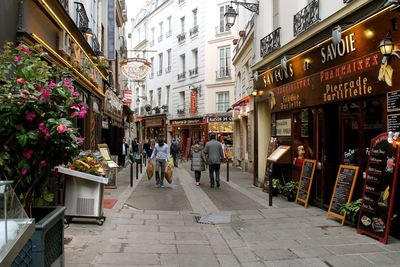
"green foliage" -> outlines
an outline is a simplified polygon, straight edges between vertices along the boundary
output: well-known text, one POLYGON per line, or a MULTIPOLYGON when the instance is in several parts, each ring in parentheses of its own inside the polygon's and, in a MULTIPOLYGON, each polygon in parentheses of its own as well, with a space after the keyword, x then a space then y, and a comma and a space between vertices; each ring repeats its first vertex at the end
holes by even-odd
POLYGON ((346 214, 346 219, 352 222, 353 225, 355 225, 361 205, 362 201, 362 199, 358 199, 357 201, 351 202, 345 204, 341 207, 340 212, 342 215, 346 214))
POLYGON ((288 181, 282 188, 282 194, 289 198, 295 198, 297 193, 298 187, 298 182, 292 181, 288 181))
POLYGON ((44 204, 53 200, 54 194, 48 191, 48 183, 52 176, 51 170, 56 166, 70 162, 79 152, 78 148, 83 139, 78 137, 79 133, 73 122, 76 117, 83 118, 87 111, 85 105, 81 102, 79 94, 75 90, 65 70, 58 69, 43 60, 47 55, 39 45, 32 47, 21 45, 14 47, 12 43, 6 43, 0 54, 0 169, 1 179, 14 180, 14 189, 28 211, 34 202, 44 204))

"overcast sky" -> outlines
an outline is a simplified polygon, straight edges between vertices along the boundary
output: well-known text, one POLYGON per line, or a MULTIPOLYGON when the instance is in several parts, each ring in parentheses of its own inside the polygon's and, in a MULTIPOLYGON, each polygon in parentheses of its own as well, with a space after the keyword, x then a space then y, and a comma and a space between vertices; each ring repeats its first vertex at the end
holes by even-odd
POLYGON ((126 0, 127 10, 128 20, 129 20, 134 17, 143 6, 145 4, 145 0, 126 0))

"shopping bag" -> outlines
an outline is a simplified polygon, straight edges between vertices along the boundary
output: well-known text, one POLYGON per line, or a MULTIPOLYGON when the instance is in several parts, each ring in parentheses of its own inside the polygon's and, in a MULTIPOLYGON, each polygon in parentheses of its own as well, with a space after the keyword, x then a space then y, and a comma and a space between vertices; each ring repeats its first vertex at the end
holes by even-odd
POLYGON ((174 162, 173 157, 170 157, 169 162, 168 161, 169 165, 174 166, 174 162))
POLYGON ((148 160, 148 165, 147 163, 146 171, 148 179, 149 180, 151 179, 154 174, 154 165, 151 160, 148 160))
POLYGON ((173 171, 172 166, 168 164, 166 167, 165 172, 165 178, 170 185, 172 182, 173 171))

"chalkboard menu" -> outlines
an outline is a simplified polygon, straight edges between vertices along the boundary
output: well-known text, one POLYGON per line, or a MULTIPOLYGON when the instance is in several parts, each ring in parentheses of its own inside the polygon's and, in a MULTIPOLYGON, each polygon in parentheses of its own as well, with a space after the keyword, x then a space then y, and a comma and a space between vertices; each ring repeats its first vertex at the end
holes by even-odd
POLYGON ((387 112, 399 111, 400 109, 400 91, 395 91, 393 92, 388 92, 387 95, 387 112))
POLYGON ((300 202, 304 203, 304 207, 306 208, 308 204, 308 201, 312 183, 315 169, 316 165, 316 160, 314 160, 304 159, 300 178, 299 183, 296 199, 296 203, 300 202))
POLYGON ((355 166, 344 165, 340 165, 331 200, 327 216, 330 217, 334 217, 340 219, 343 225, 345 221, 345 214, 341 214, 340 211, 344 204, 348 203, 351 200, 354 188, 358 173, 359 167, 355 166))
POLYGON ((400 132, 400 114, 398 113, 394 113, 396 114, 391 114, 387 116, 387 131, 390 132, 400 132))
POLYGON ((395 142, 391 143, 388 142, 388 133, 384 133, 371 140, 370 152, 368 162, 360 212, 357 228, 358 233, 366 234, 379 240, 379 241, 387 244, 393 208, 392 204, 394 200, 399 160, 399 147, 395 142))
MULTIPOLYGON (((109 171, 107 175, 108 180, 108 184, 104 186, 107 188, 113 188, 113 189, 117 188, 117 182, 118 172, 118 168, 116 167, 109 167, 109 171)), ((118 156, 116 155, 111 155, 111 159, 115 162, 118 162, 118 156)))

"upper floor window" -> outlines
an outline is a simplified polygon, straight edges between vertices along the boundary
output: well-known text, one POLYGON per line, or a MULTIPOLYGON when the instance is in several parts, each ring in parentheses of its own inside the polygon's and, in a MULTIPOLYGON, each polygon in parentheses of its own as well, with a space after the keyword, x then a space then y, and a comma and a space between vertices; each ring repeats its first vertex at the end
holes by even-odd
POLYGON ((158 99, 157 106, 159 106, 160 108, 161 104, 161 97, 162 95, 161 88, 158 88, 157 91, 157 101, 158 99))
POLYGON ((221 33, 231 30, 227 27, 226 27, 224 15, 229 7, 229 5, 221 5, 223 6, 219 6, 219 25, 218 29, 220 33, 221 33))
POLYGON ((163 53, 160 53, 158 56, 159 62, 158 75, 161 75, 162 74, 163 62, 163 53))
POLYGON ((167 67, 170 71, 171 65, 171 49, 168 49, 167 52, 167 67))
POLYGON ((184 33, 185 31, 185 17, 183 17, 180 19, 181 27, 181 33, 184 33))
POLYGON ((185 54, 184 54, 180 56, 181 60, 181 66, 182 72, 185 72, 186 71, 185 60, 185 54))
POLYGON ((166 33, 166 38, 167 38, 172 35, 172 19, 170 15, 167 19, 167 23, 168 29, 166 33))
POLYGON ((193 27, 197 26, 197 8, 192 11, 193 19, 193 27))
POLYGON ((219 60, 218 65, 219 63, 219 68, 217 74, 217 78, 231 77, 230 69, 231 67, 231 51, 230 46, 225 46, 227 47, 222 47, 218 48, 218 52, 219 54, 218 56, 219 60))
POLYGON ((151 41, 154 41, 155 39, 155 28, 153 28, 155 27, 151 28, 151 41))
POLYGON ((159 36, 158 40, 159 42, 162 41, 163 33, 163 22, 160 22, 159 25, 159 36))
POLYGON ((216 108, 217 112, 225 112, 229 107, 229 91, 226 91, 222 92, 217 92, 216 95, 216 108))
POLYGON ((152 107, 153 105, 153 90, 149 90, 149 103, 152 107))
POLYGON ((166 88, 166 105, 169 105, 170 93, 170 85, 167 85, 166 88))

